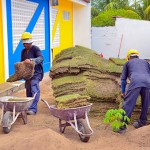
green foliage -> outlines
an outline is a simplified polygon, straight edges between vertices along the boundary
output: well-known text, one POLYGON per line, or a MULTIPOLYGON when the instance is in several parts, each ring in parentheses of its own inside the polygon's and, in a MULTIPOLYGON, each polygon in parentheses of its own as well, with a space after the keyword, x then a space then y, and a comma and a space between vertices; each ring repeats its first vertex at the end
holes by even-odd
POLYGON ((107 6, 106 4, 105 10, 116 9, 118 8, 118 6, 116 2, 110 2, 107 6))
POLYGON ((130 0, 130 6, 136 10, 137 10, 137 9, 139 6, 139 4, 144 11, 150 4, 150 0, 130 0))
POLYGON ((125 114, 127 113, 122 109, 111 109, 107 111, 105 115, 105 117, 103 121, 105 124, 109 124, 112 128, 113 131, 115 131, 119 129, 120 127, 125 126, 127 127, 127 121, 129 124, 130 120, 125 114))
POLYGON ((136 6, 133 6, 132 9, 134 11, 141 16, 142 19, 144 19, 144 11, 143 6, 140 5, 142 4, 136 4, 136 6))
POLYGON ((110 2, 105 6, 105 10, 116 9, 126 9, 124 8, 129 7, 129 3, 128 0, 119 0, 115 1, 117 0, 113 0, 110 2))
POLYGON ((126 7, 130 7, 129 4, 128 0, 91 0, 91 6, 100 10, 101 11, 103 11, 107 9, 124 9, 126 7))
POLYGON ((149 20, 149 17, 147 16, 147 12, 145 12, 145 10, 147 11, 146 8, 147 10, 150 5, 150 0, 138 0, 140 1, 134 0, 129 0, 131 1, 125 0, 102 0, 104 1, 100 0, 91 0, 91 5, 93 8, 97 8, 98 9, 102 12, 105 10, 116 9, 116 10, 120 9, 131 10, 137 13, 141 18, 145 20, 149 20))
POLYGON ((104 0, 106 1, 98 0, 91 0, 91 6, 94 8, 96 8, 100 10, 101 11, 103 11, 105 6, 109 3, 110 0, 104 0))
POLYGON ((99 11, 97 8, 91 8, 91 18, 93 18, 99 15, 100 12, 99 11))
POLYGON ((144 13, 144 17, 146 20, 150 20, 150 6, 149 6, 145 9, 144 13))
POLYGON ((113 9, 111 10, 104 11, 101 13, 96 17, 91 20, 92 27, 93 26, 98 26, 96 27, 101 26, 103 27, 104 26, 114 26, 115 24, 115 20, 111 17, 117 16, 126 18, 137 19, 141 19, 141 18, 138 14, 131 10, 118 9, 118 10, 113 9))

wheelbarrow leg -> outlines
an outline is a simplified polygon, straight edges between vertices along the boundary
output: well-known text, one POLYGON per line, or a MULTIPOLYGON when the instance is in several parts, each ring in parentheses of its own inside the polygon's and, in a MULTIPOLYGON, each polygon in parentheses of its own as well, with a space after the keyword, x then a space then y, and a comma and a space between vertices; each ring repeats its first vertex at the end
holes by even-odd
POLYGON ((64 133, 66 127, 69 126, 71 125, 67 122, 63 124, 60 122, 63 120, 59 119, 59 124, 60 132, 63 133, 64 133))
POLYGON ((21 115, 22 121, 23 119, 24 124, 27 124, 27 115, 26 111, 22 111, 20 115, 21 115))

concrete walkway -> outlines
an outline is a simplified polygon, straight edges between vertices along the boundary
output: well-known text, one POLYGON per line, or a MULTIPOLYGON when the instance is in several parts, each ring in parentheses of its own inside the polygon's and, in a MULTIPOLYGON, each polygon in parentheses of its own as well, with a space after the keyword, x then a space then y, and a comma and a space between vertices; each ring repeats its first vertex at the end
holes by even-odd
POLYGON ((5 82, 0 84, 0 97, 3 96, 7 96, 11 95, 16 92, 25 88, 25 82, 23 81, 17 81, 15 82, 5 82))

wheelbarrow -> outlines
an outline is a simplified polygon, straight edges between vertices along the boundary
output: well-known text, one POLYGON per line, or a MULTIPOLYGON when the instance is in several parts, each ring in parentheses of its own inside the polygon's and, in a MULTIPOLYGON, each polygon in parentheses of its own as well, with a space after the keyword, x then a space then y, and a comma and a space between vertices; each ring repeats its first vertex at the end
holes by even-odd
POLYGON ((91 102, 89 105, 80 107, 64 109, 57 109, 55 105, 51 105, 51 107, 46 100, 42 99, 41 99, 48 107, 52 115, 59 119, 59 128, 61 133, 64 133, 65 129, 67 126, 71 126, 77 132, 79 136, 81 141, 84 142, 88 142, 90 138, 90 137, 93 133, 93 131, 90 125, 88 117, 88 112, 90 111, 92 104, 91 102), (62 123, 62 121, 65 121, 65 123, 62 123))
POLYGON ((11 129, 12 123, 13 125, 15 121, 16 121, 18 117, 21 117, 25 125, 26 123, 27 125, 27 116, 26 112, 27 110, 31 105, 34 99, 36 94, 35 93, 34 97, 27 97, 21 98, 13 96, 6 96, 0 97, 0 104, 2 111, 1 118, 1 122, 4 133, 9 133, 11 129))

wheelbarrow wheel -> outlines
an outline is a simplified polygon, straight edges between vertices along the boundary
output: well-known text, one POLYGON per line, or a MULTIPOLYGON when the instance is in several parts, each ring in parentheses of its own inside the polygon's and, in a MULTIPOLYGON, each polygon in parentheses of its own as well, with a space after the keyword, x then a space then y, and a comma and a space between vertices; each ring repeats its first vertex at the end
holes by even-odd
POLYGON ((10 132, 11 128, 12 127, 3 127, 3 132, 7 134, 10 132))
MULTIPOLYGON (((86 119, 79 119, 77 120, 78 130, 84 134, 90 134, 91 132, 88 126, 86 121, 84 120, 86 119)), ((83 142, 88 142, 90 138, 90 136, 79 134, 80 140, 83 142)))
POLYGON ((8 111, 4 114, 2 121, 3 131, 3 132, 7 134, 8 133, 10 132, 11 128, 11 123, 13 119, 12 116, 12 112, 8 111))

